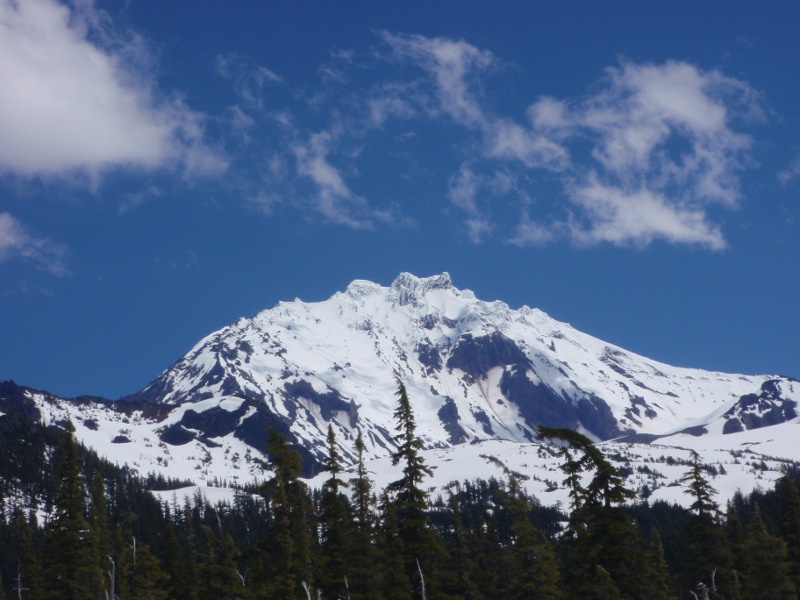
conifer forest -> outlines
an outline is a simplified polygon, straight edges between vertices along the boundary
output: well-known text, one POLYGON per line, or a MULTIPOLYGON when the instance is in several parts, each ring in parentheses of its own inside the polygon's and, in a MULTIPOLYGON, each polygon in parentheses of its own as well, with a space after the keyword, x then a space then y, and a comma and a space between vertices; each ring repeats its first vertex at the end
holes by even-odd
POLYGON ((271 476, 260 483, 238 489, 233 503, 212 505, 201 498, 161 503, 148 490, 178 489, 189 482, 141 476, 107 462, 77 444, 67 423, 46 427, 10 410, 0 418, 0 577, 0 598, 35 600, 273 600, 482 600, 519 599, 724 600, 797 599, 800 586, 800 473, 788 470, 773 488, 737 493, 726 506, 716 505, 706 466, 696 457, 681 480, 691 504, 686 507, 634 497, 618 471, 589 439, 571 430, 540 427, 538 435, 558 442, 563 481, 570 494, 569 506, 547 507, 522 489, 523 474, 498 465, 498 479, 453 481, 444 495, 432 496, 425 482, 431 471, 420 455, 422 444, 415 432, 415 418, 404 386, 398 382, 393 462, 402 467, 402 477, 383 490, 376 489, 365 466, 363 441, 359 435, 354 450, 359 459, 354 469, 345 475, 333 431, 329 429, 325 485, 312 490, 300 478, 302 459, 285 437, 271 430, 267 450, 271 476))

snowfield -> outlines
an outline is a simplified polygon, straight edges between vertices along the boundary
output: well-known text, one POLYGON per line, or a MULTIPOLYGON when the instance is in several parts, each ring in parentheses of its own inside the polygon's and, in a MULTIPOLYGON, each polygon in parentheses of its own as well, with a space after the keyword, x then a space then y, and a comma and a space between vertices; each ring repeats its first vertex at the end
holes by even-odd
MULTIPOLYGON (((287 436, 302 453, 310 475, 325 455, 328 425, 334 429, 341 453, 348 466, 354 461, 354 441, 359 431, 364 435, 370 470, 379 488, 399 477, 399 469, 391 466, 397 379, 407 386, 426 460, 435 472, 428 484, 435 495, 455 481, 504 476, 498 461, 523 476, 526 489, 545 505, 569 502, 553 450, 535 439, 536 424, 576 429, 594 440, 626 475, 629 486, 647 497, 685 503, 689 500, 677 482, 687 470, 691 450, 698 452, 722 503, 736 491, 768 486, 800 457, 798 412, 800 382, 776 375, 739 375, 675 367, 642 357, 578 331, 536 309, 479 300, 471 291, 457 289, 447 274, 424 278, 402 273, 389 288, 360 279, 321 303, 285 302, 208 335, 141 392, 116 402, 87 399, 70 400, 22 388, 47 425, 72 420, 78 440, 108 459, 145 475, 153 472, 195 483, 181 495, 204 493, 210 499, 231 498, 230 487, 268 478, 263 451, 270 426, 287 436)), ((318 486, 324 474, 309 480, 318 486)))

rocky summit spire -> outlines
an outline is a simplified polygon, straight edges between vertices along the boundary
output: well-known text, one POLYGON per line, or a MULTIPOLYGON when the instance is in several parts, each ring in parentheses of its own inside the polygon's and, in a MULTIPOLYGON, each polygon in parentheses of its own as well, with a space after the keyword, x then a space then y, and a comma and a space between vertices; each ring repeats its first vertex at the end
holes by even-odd
POLYGON ((392 291, 396 297, 398 304, 403 305, 411 304, 416 306, 420 297, 430 290, 439 289, 445 289, 456 290, 453 284, 449 273, 445 272, 441 274, 423 278, 417 277, 409 273, 405 272, 399 275, 394 281, 391 286, 392 291))

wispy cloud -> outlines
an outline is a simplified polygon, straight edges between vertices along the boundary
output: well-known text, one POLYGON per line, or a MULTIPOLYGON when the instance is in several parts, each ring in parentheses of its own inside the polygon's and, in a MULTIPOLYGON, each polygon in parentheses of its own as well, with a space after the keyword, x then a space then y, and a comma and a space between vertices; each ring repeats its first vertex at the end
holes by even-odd
POLYGON ((263 109, 266 103, 265 94, 267 88, 282 81, 281 77, 271 69, 257 63, 248 57, 235 54, 217 55, 215 63, 217 74, 233 83, 234 89, 245 104, 251 108, 263 109))
POLYGON ((800 153, 796 157, 787 168, 778 173, 778 179, 782 185, 786 185, 796 179, 800 178, 800 153))
POLYGON ((716 71, 703 71, 688 63, 668 62, 660 65, 624 63, 618 68, 609 69, 600 92, 571 105, 547 98, 535 103, 529 111, 535 127, 548 131, 569 148, 591 140, 591 154, 581 163, 577 158, 577 150, 573 150, 573 166, 564 187, 568 199, 575 209, 567 229, 575 240, 582 244, 606 242, 618 245, 645 246, 658 239, 677 244, 692 244, 720 250, 726 245, 719 226, 713 222, 708 210, 713 204, 733 209, 740 200, 738 173, 747 162, 752 138, 734 130, 732 124, 737 117, 758 118, 762 117, 758 95, 745 83, 725 76, 716 71))
POLYGON ((479 49, 464 41, 457 41, 446 38, 428 38, 417 35, 400 35, 384 32, 381 37, 391 48, 397 58, 412 61, 428 73, 433 84, 435 102, 426 103, 430 113, 446 115, 459 125, 480 134, 482 152, 486 157, 518 161, 526 167, 559 170, 565 166, 567 153, 559 144, 532 129, 496 115, 486 107, 482 92, 482 76, 500 67, 501 61, 491 52, 479 49))
POLYGON ((296 167, 299 175, 311 181, 315 187, 314 208, 330 222, 358 229, 371 229, 378 223, 387 223, 397 221, 391 211, 375 209, 362 197, 355 193, 346 183, 339 169, 330 162, 329 155, 337 141, 335 132, 323 131, 312 135, 307 142, 295 144, 293 150, 296 160, 296 167))
POLYGON ((448 197, 453 206, 465 213, 464 223, 466 227, 468 238, 474 243, 480 243, 487 235, 491 234, 493 227, 490 216, 479 207, 479 195, 483 186, 482 178, 466 165, 462 165, 459 171, 451 177, 449 184, 448 197))
POLYGON ((140 38, 114 31, 108 18, 91 1, 63 4, 54 0, 27 2, 0 0, 0 170, 25 175, 55 175, 78 170, 97 176, 107 167, 126 166, 149 169, 180 166, 189 174, 218 173, 225 168, 225 158, 205 141, 205 117, 187 106, 179 97, 160 97, 153 85, 148 70, 151 65, 149 54, 140 38))
POLYGON ((70 272, 65 263, 67 252, 66 248, 47 239, 33 235, 14 217, 7 212, 0 212, 0 263, 16 258, 29 260, 50 273, 57 276, 67 276, 70 272))
MULTIPOLYGON (((566 236, 582 246, 602 243, 643 248, 658 239, 669 243, 695 245, 717 250, 727 246, 719 226, 709 212, 711 206, 735 208, 740 200, 739 173, 748 162, 753 139, 733 128, 737 119, 763 119, 760 95, 745 82, 683 62, 670 61, 662 64, 621 63, 619 67, 609 68, 593 94, 583 98, 562 100, 543 95, 529 107, 527 124, 493 113, 484 97, 485 76, 502 64, 494 55, 463 41, 384 33, 381 38, 391 47, 394 57, 415 64, 428 75, 430 92, 420 104, 430 115, 445 115, 465 130, 477 134, 472 165, 515 165, 527 173, 546 172, 560 181, 563 217, 537 218, 528 196, 520 205, 518 224, 505 238, 516 244, 541 243, 566 236)), ((449 199, 462 210, 470 239, 478 241, 497 227, 489 225, 491 213, 477 211, 475 184, 461 171, 451 178, 449 199), (476 218, 484 219, 486 226, 478 228, 476 218)))

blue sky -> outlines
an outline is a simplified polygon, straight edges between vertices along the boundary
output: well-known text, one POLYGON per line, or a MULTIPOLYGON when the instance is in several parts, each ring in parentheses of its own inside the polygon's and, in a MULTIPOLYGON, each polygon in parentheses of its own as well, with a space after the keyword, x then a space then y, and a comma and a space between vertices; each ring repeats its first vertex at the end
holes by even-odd
POLYGON ((448 270, 457 286, 474 290, 479 298, 536 307, 597 337, 670 364, 752 374, 779 373, 800 378, 800 234, 800 39, 798 2, 541 2, 153 2, 0 0, 0 378, 65 395, 91 394, 115 398, 138 391, 209 332, 285 300, 321 301, 359 277, 388 285, 402 270, 425 276, 448 270))

